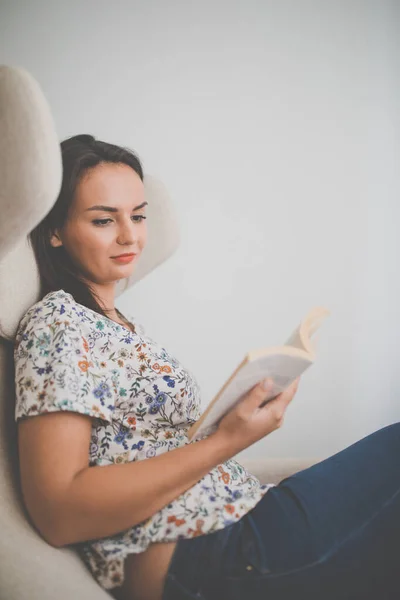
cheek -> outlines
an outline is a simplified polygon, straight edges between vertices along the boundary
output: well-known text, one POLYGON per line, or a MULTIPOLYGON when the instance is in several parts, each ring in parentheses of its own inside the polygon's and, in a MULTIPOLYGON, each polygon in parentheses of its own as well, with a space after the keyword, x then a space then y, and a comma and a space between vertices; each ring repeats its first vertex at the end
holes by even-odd
POLYGON ((92 226, 81 226, 74 229, 73 235, 68 236, 68 247, 67 249, 70 253, 81 261, 85 262, 85 259, 89 259, 93 262, 100 262, 112 241, 111 233, 105 229, 98 229, 92 226))
POLYGON ((88 251, 96 253, 97 252, 107 251, 114 239, 114 235, 111 227, 97 228, 92 227, 86 232, 85 241, 85 246, 87 247, 88 251))

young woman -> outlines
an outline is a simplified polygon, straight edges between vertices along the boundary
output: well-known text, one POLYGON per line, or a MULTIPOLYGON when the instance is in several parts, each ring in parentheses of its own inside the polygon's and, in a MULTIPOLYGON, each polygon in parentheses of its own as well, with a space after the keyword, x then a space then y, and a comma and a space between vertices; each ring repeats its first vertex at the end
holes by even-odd
POLYGON ((30 235, 39 269, 42 288, 41 300, 29 309, 19 324, 15 347, 16 395, 21 477, 24 500, 33 524, 46 541, 56 547, 74 544, 99 584, 116 597, 126 600, 233 599, 374 599, 378 593, 386 600, 399 597, 400 537, 400 423, 385 427, 322 462, 282 481, 279 485, 263 485, 231 457, 281 426, 285 411, 297 391, 298 379, 282 394, 260 409, 270 382, 261 382, 222 420, 215 434, 189 444, 186 430, 200 416, 200 394, 195 378, 181 363, 147 335, 131 314, 123 315, 115 306, 116 282, 131 275, 147 241, 146 210, 141 161, 130 151, 81 134, 62 142, 63 176, 61 192, 52 210, 30 235))

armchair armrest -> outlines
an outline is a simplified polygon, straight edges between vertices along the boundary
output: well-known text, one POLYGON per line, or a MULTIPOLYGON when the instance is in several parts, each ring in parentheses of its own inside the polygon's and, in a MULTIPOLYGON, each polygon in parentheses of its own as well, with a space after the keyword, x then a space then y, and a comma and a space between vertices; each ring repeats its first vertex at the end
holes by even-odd
POLYGON ((283 479, 297 472, 305 469, 324 459, 320 457, 310 457, 308 458, 260 458, 254 459, 242 458, 238 458, 238 462, 244 466, 249 472, 253 474, 263 483, 273 483, 277 484, 283 479))

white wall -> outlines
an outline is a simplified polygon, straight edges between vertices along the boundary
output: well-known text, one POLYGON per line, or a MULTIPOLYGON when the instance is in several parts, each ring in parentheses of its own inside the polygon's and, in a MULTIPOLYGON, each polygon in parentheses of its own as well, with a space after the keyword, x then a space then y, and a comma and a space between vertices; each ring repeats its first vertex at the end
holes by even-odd
POLYGON ((140 154, 146 171, 163 179, 175 201, 182 230, 182 244, 175 255, 121 298, 119 305, 135 314, 149 332, 194 372, 202 388, 204 407, 248 349, 282 342, 312 305, 327 305, 333 314, 320 331, 318 362, 303 377, 298 393, 288 411, 284 427, 244 452, 250 456, 326 456, 400 417, 400 395, 398 342, 400 331, 398 267, 400 252, 397 230, 400 222, 399 195, 400 5, 394 0, 339 0, 229 1, 147 0, 143 2, 26 2, 3 0, 0 4, 0 62, 25 67, 38 79, 53 109, 60 138, 79 133, 92 133, 101 139, 130 146, 140 154))

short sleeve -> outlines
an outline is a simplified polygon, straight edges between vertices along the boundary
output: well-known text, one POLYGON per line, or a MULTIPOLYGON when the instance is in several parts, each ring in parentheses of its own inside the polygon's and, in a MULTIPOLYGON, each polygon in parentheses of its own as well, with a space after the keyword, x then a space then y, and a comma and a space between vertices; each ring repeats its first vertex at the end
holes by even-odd
POLYGON ((107 373, 102 373, 90 351, 88 343, 83 333, 78 317, 73 311, 57 310, 57 306, 53 306, 50 311, 47 307, 35 311, 27 318, 22 320, 16 336, 14 351, 16 402, 15 411, 15 419, 58 411, 73 411, 111 422, 114 408, 111 383, 107 380, 107 373))

